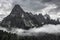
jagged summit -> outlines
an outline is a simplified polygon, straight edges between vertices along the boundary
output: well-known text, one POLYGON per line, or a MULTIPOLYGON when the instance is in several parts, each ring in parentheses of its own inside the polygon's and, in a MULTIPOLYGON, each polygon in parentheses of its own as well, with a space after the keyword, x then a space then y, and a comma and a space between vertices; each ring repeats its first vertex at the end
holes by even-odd
POLYGON ((13 14, 20 15, 24 13, 23 9, 19 6, 21 5, 16 4, 12 10, 11 14, 13 14))

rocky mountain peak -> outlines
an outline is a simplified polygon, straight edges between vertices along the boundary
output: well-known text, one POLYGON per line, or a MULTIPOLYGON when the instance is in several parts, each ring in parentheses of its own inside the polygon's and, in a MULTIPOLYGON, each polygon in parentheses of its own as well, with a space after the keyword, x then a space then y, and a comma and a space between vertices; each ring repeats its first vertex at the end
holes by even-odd
POLYGON ((22 15, 24 12, 22 8, 21 9, 20 5, 16 4, 12 10, 11 14, 14 15, 14 14, 17 15, 22 15))

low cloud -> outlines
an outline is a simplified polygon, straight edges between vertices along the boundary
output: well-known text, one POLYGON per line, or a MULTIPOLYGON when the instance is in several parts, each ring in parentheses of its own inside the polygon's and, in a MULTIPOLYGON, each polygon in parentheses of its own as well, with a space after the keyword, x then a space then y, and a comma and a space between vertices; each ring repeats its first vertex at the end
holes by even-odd
POLYGON ((32 28, 28 30, 26 30, 18 28, 12 28, 10 31, 8 28, 0 27, 0 30, 6 31, 6 32, 14 34, 14 33, 21 36, 28 36, 26 35, 30 36, 35 35, 35 36, 39 34, 44 33, 53 34, 60 33, 60 25, 52 25, 48 24, 50 25, 45 25, 42 27, 36 28, 32 28))

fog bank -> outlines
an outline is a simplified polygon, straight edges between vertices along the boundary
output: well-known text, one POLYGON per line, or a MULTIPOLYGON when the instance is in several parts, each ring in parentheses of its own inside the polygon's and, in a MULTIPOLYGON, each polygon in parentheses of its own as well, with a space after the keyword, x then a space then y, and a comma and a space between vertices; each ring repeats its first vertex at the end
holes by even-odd
POLYGON ((60 33, 60 25, 54 25, 48 24, 50 25, 44 25, 43 27, 35 28, 37 27, 33 28, 32 28, 28 30, 26 30, 18 28, 11 28, 11 30, 7 29, 9 28, 0 27, 0 30, 6 31, 6 32, 14 34, 14 33, 18 35, 24 36, 28 35, 28 36, 41 34, 44 33, 42 34, 46 33, 50 34, 54 33, 52 34, 60 33))

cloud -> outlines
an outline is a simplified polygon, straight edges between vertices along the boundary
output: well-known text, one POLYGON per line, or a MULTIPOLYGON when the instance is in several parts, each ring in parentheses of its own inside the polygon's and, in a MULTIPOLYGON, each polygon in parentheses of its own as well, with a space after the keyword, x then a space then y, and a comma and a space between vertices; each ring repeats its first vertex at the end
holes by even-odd
POLYGON ((12 0, 0 0, 0 16, 1 16, 0 18, 1 18, 1 20, 0 21, 2 20, 5 16, 7 16, 10 12, 12 7, 12 0), (1 16, 1 15, 4 15, 4 16, 1 16), (2 18, 1 17, 2 17, 2 18))
POLYGON ((47 4, 46 3, 47 7, 43 8, 40 12, 44 14, 47 14, 45 13, 49 14, 50 11, 58 7, 54 4, 47 4), (48 5, 49 5, 49 6, 48 7, 48 5))
POLYGON ((15 5, 16 3, 21 5, 22 8, 26 11, 34 12, 33 11, 35 12, 43 8, 45 8, 45 5, 41 3, 41 0, 19 0, 21 1, 17 0, 16 2, 15 0, 15 5))
MULTIPOLYGON (((60 0, 0 0, 0 14, 4 14, 5 16, 2 16, 3 18, 1 18, 1 21, 4 17, 6 17, 7 15, 9 15, 13 7, 15 4, 19 4, 23 8, 23 10, 28 12, 32 12, 33 14, 36 14, 42 11, 42 10, 44 11, 44 10, 48 12, 48 14, 50 14, 50 15, 54 14, 54 15, 60 12, 60 0), (53 7, 51 9, 49 9, 50 7, 53 7), (49 11, 47 11, 47 10, 49 10, 49 11), (56 7, 56 8, 53 8, 56 7), (48 8, 48 9, 45 8, 48 8), (50 5, 52 5, 50 6, 50 5), (55 6, 54 6, 55 5, 55 6), (46 10, 45 9, 46 9, 46 10)), ((45 12, 41 14, 47 13, 45 12)), ((57 17, 56 17, 57 18, 57 17)))
POLYGON ((6 31, 6 32, 14 34, 14 33, 21 36, 28 36, 26 35, 30 36, 34 35, 35 36, 39 34, 40 33, 44 33, 53 34, 60 33, 60 25, 54 25, 48 24, 50 25, 45 25, 41 27, 37 28, 32 28, 28 30, 26 30, 18 28, 12 28, 11 30, 7 28, 1 27, 0 26, 0 30, 6 31))
MULTIPOLYGON (((49 12, 58 12, 60 11, 60 0, 42 0, 43 3, 50 4, 54 4, 58 7, 54 9, 49 12)), ((57 14, 58 13, 56 13, 56 14, 57 14)))

